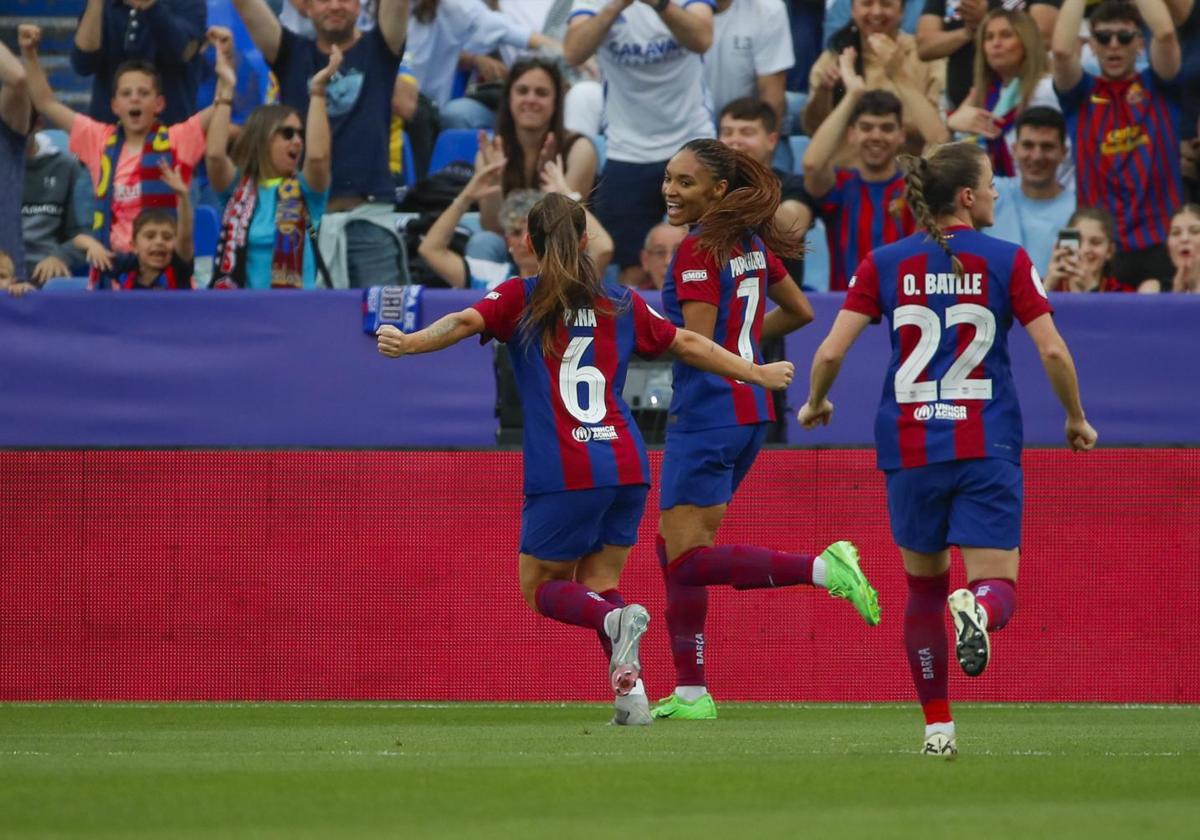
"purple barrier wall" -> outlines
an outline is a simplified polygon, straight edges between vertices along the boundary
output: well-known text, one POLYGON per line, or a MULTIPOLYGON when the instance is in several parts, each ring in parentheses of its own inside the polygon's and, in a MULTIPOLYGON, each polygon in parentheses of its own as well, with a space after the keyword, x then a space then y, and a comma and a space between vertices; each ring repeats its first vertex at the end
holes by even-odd
MULTIPOLYGON (((0 295, 0 447, 188 446, 307 447, 480 446, 494 443, 492 351, 472 341, 435 355, 388 361, 361 330, 361 294, 354 292, 182 294, 34 294, 18 300, 0 295)), ((1106 444, 1200 444, 1200 298, 1190 296, 1056 295, 1057 321, 1077 360, 1088 414, 1106 444)), ((833 426, 808 434, 792 424, 790 442, 817 445, 868 445, 888 351, 886 327, 871 327, 849 356, 832 396, 837 408, 833 426)), ((1060 445, 1063 417, 1027 336, 1014 334, 1009 340, 1030 445, 1060 445)), ((803 370, 788 396, 798 406, 807 392, 807 364, 841 304, 840 295, 813 295, 817 322, 788 338, 788 356, 803 370)), ((475 301, 475 293, 438 290, 425 293, 424 323, 475 301)))

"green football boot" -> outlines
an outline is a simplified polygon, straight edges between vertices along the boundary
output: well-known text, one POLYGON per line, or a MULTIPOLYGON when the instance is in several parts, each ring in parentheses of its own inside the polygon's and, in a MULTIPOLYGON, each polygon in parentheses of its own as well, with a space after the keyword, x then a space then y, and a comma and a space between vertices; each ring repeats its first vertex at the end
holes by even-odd
POLYGON ((879 624, 881 614, 876 590, 870 585, 859 567, 859 552, 851 541, 839 541, 830 545, 820 556, 826 563, 828 589, 831 596, 849 600, 868 625, 874 626, 879 624))
POLYGON ((689 702, 673 693, 667 697, 660 700, 651 711, 652 717, 688 720, 712 720, 717 718, 717 710, 714 702, 710 694, 706 693, 696 700, 689 702))

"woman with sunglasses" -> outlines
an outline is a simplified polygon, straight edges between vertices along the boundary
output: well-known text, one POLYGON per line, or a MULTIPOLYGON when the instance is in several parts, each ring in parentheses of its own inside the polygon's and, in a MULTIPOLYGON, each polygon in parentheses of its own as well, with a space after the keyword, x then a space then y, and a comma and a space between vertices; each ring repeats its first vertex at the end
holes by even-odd
POLYGON ((326 85, 341 64, 342 52, 334 45, 327 66, 312 77, 306 127, 302 127, 299 114, 287 105, 266 105, 256 108, 246 120, 231 152, 227 151, 230 122, 230 105, 236 80, 232 59, 232 37, 217 40, 217 88, 214 100, 214 113, 207 137, 206 163, 210 184, 225 203, 211 288, 314 288, 317 283, 317 260, 308 231, 316 228, 325 210, 331 178, 331 142, 325 95, 326 85))

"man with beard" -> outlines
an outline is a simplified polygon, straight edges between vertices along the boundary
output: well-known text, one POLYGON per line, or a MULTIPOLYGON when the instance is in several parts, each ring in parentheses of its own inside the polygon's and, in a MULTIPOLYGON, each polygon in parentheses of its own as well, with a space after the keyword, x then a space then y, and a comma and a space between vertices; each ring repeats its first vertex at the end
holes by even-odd
POLYGON ((1065 122, 1060 112, 1048 107, 1033 107, 1022 112, 1016 123, 1016 140, 1014 155, 1019 177, 995 178, 995 186, 999 194, 996 206, 994 225, 987 231, 992 236, 1019 244, 1028 252, 1035 267, 1043 276, 1047 273, 1059 230, 1065 227, 1076 208, 1075 194, 1063 188, 1056 176, 1067 153, 1065 122))
POLYGON ((863 78, 855 72, 853 50, 846 50, 840 57, 840 71, 846 94, 814 135, 804 155, 804 184, 810 196, 816 201, 826 225, 830 258, 830 291, 847 291, 855 270, 870 251, 911 234, 915 229, 914 217, 904 201, 905 179, 896 164, 896 156, 905 142, 901 102, 893 93, 883 90, 866 90, 863 78), (847 142, 856 152, 859 166, 851 168, 834 167, 836 152, 847 142))
POLYGON ((264 0, 234 0, 235 6, 252 39, 279 80, 281 102, 307 114, 310 78, 328 63, 331 48, 336 44, 345 55, 340 69, 327 86, 327 108, 332 134, 332 182, 328 209, 321 223, 320 248, 336 285, 355 287, 401 283, 401 246, 393 225, 393 188, 388 153, 392 94, 406 35, 410 0, 379 0, 377 27, 365 32, 358 27, 361 0, 310 0, 308 7, 316 38, 305 38, 283 28, 264 0))

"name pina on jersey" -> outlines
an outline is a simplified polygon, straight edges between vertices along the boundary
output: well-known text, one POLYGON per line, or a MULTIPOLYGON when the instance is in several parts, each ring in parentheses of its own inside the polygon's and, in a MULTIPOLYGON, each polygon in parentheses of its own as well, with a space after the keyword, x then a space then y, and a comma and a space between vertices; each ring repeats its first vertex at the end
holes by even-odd
POLYGON ((570 310, 565 311, 564 316, 564 323, 570 326, 595 328, 597 325, 596 315, 594 310, 590 308, 584 308, 573 312, 570 310))
POLYGON ((752 270, 766 270, 767 266, 764 252, 759 251, 752 251, 743 255, 736 256, 731 258, 729 263, 731 273, 735 279, 743 275, 752 270))
POLYGON ((982 295, 982 273, 967 273, 960 277, 953 273, 927 273, 924 277, 923 291, 920 287, 917 276, 911 273, 904 275, 903 280, 904 295, 917 295, 923 293, 927 295, 944 294, 967 295, 982 295))

